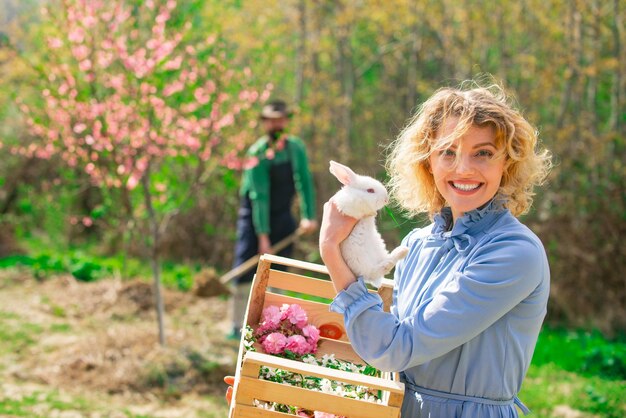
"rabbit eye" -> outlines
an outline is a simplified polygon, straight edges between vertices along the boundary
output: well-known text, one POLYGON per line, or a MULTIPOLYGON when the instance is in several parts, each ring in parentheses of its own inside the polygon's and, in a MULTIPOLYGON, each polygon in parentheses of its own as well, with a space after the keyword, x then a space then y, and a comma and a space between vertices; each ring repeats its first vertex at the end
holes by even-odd
POLYGON ((375 190, 372 188, 370 188, 366 190, 368 191, 366 192, 371 193, 375 193, 375 190))

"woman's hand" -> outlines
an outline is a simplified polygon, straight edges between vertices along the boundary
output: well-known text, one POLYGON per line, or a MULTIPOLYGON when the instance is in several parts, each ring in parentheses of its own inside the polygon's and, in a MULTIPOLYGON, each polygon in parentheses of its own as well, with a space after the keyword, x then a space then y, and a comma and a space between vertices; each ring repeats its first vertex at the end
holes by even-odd
POLYGON ((235 381, 235 377, 233 376, 225 376, 224 378, 224 382, 228 385, 229 385, 226 392, 225 397, 228 404, 230 406, 232 400, 233 388, 235 381))
POLYGON ((349 235, 357 222, 357 219, 345 215, 340 212, 332 199, 325 203, 323 210, 322 224, 320 230, 320 250, 328 249, 334 247, 338 247, 340 243, 344 241, 349 235))
POLYGON ((350 234, 358 220, 343 214, 338 210, 332 199, 324 205, 324 207, 319 240, 320 254, 324 263, 328 269, 336 291, 339 292, 347 287, 356 280, 356 278, 344 260, 340 250, 340 245, 350 234))

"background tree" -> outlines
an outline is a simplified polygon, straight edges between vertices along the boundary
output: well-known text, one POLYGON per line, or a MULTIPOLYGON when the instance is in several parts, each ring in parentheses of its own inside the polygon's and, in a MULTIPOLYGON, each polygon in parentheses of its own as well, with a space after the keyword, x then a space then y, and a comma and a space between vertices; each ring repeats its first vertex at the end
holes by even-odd
MULTIPOLYGON (((53 159, 76 173, 75 179, 88 181, 100 193, 97 213, 105 222, 118 217, 127 231, 136 222, 146 221, 150 232, 145 238, 153 273, 160 342, 165 345, 163 306, 161 295, 159 249, 161 237, 170 219, 193 200, 194 194, 220 164, 235 167, 242 163, 238 157, 245 144, 245 131, 225 137, 237 118, 242 118, 252 105, 267 98, 269 91, 261 93, 247 87, 252 75, 246 67, 238 74, 226 64, 228 58, 225 46, 212 34, 201 42, 187 34, 192 26, 189 22, 183 24, 183 32, 169 28, 173 21, 185 22, 184 16, 176 16, 176 1, 158 2, 148 1, 135 5, 122 1, 64 1, 58 13, 48 15, 59 31, 46 37, 50 54, 40 64, 45 70, 40 102, 22 103, 33 138, 30 143, 14 147, 13 151, 29 158, 53 159)), ((86 215, 81 221, 90 227, 95 219, 86 215)))

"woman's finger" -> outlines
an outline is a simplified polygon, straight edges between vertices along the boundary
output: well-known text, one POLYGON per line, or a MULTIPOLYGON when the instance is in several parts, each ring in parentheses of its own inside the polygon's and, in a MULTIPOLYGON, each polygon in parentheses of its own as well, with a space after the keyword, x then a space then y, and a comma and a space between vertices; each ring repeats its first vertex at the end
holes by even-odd
POLYGON ((225 398, 226 400, 229 405, 231 404, 233 391, 233 386, 235 382, 235 377, 233 376, 225 376, 224 378, 224 382, 230 386, 227 389, 225 394, 225 398))
POLYGON ((227 402, 229 406, 230 406, 232 399, 233 387, 231 386, 230 385, 227 389, 225 396, 227 402))

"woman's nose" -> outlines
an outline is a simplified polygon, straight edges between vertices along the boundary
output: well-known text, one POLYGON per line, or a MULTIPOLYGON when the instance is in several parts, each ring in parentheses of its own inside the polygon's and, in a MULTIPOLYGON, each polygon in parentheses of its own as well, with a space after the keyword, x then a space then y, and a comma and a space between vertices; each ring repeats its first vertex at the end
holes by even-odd
POLYGON ((458 161, 456 165, 456 170, 455 170, 457 174, 464 175, 472 174, 474 171, 474 167, 472 163, 471 158, 468 156, 461 156, 458 161))

